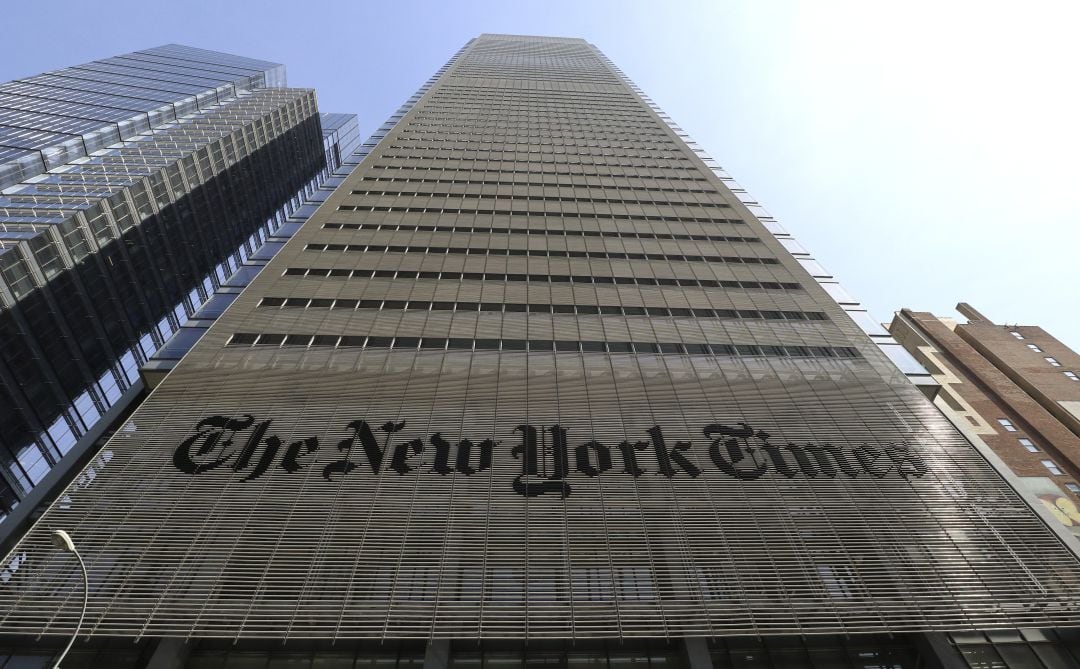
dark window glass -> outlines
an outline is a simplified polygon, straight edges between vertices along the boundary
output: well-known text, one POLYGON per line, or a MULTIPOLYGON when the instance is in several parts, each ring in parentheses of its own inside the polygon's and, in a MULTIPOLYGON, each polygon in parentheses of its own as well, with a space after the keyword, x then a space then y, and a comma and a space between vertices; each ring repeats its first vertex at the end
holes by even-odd
POLYGON ((552 305, 554 313, 575 313, 575 306, 573 305, 557 304, 559 305, 552 305))
POLYGON ((529 351, 552 351, 554 348, 554 342, 546 340, 529 340, 529 351))
POLYGON ((579 342, 575 341, 560 340, 555 342, 556 351, 562 352, 565 351, 579 351, 579 342))
POLYGON ((527 311, 527 305, 523 304, 505 304, 505 312, 523 312, 527 311))
POLYGON ((502 340, 502 346, 504 351, 511 350, 526 350, 526 340, 502 340))
POLYGON ((493 312, 501 312, 503 305, 500 303, 480 303, 480 311, 493 312))
POLYGON ((331 299, 316 298, 311 300, 308 306, 311 308, 330 308, 334 301, 331 299))
POLYGON ((709 347, 714 355, 735 355, 735 346, 724 344, 710 344, 709 347))
POLYGON ((390 337, 368 337, 367 344, 368 347, 386 348, 390 347, 393 339, 390 337))
POLYGON ((606 350, 605 343, 601 341, 583 341, 581 344, 582 350, 586 352, 603 352, 606 350))
POLYGON ((394 278, 395 272, 391 270, 377 270, 373 273, 375 278, 394 278))
POLYGON ((634 315, 645 315, 647 310, 643 307, 631 306, 625 306, 621 309, 623 309, 624 314, 629 316, 634 315))
POLYGON ((261 334, 257 341, 257 345, 278 346, 284 341, 286 334, 267 333, 269 334, 261 334))
POLYGON ((615 353, 631 352, 633 350, 631 344, 627 342, 607 342, 607 347, 610 352, 615 353))
POLYGON ((472 350, 472 340, 469 339, 452 338, 448 340, 448 349, 472 350))
POLYGON ((693 308, 692 311, 693 315, 699 317, 713 317, 717 315, 715 311, 711 309, 699 308, 693 308))
POLYGON ((709 347, 704 344, 688 344, 690 343, 684 345, 687 353, 692 355, 709 354, 709 347))
POLYGON ((352 346, 359 347, 364 345, 366 337, 360 336, 342 336, 338 345, 343 347, 348 346, 352 346))
POLYGON ((654 353, 659 352, 659 348, 656 344, 648 342, 634 342, 632 345, 636 353, 654 353))
POLYGON ((496 339, 479 339, 475 340, 475 350, 499 350, 500 346, 500 340, 496 339))
POLYGON ((746 356, 762 355, 761 350, 759 346, 755 345, 736 345, 736 350, 739 355, 748 355, 746 356))
POLYGON ((404 301, 391 300, 387 300, 383 302, 383 309, 387 309, 400 310, 405 308, 406 302, 404 301))
POLYGON ((286 345, 307 346, 313 336, 309 335, 303 335, 291 334, 286 336, 284 343, 286 345))
POLYGON ((267 307, 279 307, 285 302, 284 298, 267 297, 262 299, 260 306, 267 307))
POLYGON ((682 344, 676 343, 661 343, 660 348, 661 352, 666 353, 672 354, 685 353, 685 349, 682 344))
POLYGON ((455 307, 455 303, 451 302, 433 302, 431 305, 432 310, 453 310, 455 307))
POLYGON ((359 301, 355 299, 337 299, 334 303, 334 309, 354 309, 358 306, 359 301))
POLYGON ((335 346, 340 338, 336 335, 315 335, 311 342, 313 346, 335 346))
POLYGON ((257 334, 243 333, 238 333, 233 335, 229 342, 229 345, 234 345, 238 346, 243 345, 249 345, 254 344, 257 338, 257 334))
POLYGON ((662 307, 646 307, 646 311, 648 315, 653 316, 669 316, 669 309, 662 307))
POLYGON ((622 307, 616 306, 600 306, 600 313, 602 314, 621 315, 623 312, 622 307))
POLYGON ((420 338, 414 337, 397 337, 394 341, 394 348, 403 349, 414 349, 418 347, 420 343, 420 338))
POLYGON ((599 309, 597 306, 587 305, 580 305, 576 307, 579 314, 599 314, 599 309))

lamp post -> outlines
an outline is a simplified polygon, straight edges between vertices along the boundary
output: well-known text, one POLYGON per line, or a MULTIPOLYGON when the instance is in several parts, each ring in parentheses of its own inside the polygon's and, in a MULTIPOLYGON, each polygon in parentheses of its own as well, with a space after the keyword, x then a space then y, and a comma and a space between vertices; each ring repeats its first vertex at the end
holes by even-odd
POLYGON ((79 620, 73 635, 55 663, 52 669, 59 669, 61 663, 71 648, 79 633, 88 608, 88 600, 89 586, 88 573, 84 561, 76 548, 70 535, 63 530, 54 530, 51 534, 51 541, 56 548, 74 554, 81 568, 84 585, 84 593, 82 609, 79 620))

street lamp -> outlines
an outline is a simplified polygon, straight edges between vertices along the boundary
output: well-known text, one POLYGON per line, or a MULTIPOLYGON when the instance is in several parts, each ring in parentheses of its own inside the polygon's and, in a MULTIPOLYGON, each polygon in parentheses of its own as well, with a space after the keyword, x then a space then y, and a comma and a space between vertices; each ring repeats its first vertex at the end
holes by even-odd
POLYGON ((52 669, 59 669, 61 663, 71 648, 79 633, 88 608, 88 596, 89 590, 88 573, 84 561, 77 550, 71 537, 66 531, 57 529, 51 533, 51 541, 56 548, 74 554, 81 568, 84 584, 84 594, 82 610, 77 626, 67 645, 54 664, 52 669))

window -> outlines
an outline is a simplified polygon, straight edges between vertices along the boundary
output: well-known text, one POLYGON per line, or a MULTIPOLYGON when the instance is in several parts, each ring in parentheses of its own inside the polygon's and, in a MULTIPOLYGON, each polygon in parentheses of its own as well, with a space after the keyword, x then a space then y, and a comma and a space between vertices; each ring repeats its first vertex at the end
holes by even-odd
POLYGON ((1023 340, 1024 336, 1020 333, 1016 331, 1010 331, 1010 334, 1015 338, 1019 340, 1023 340))
POLYGON ((1069 482, 1064 484, 1066 489, 1070 492, 1076 494, 1080 494, 1080 484, 1073 482, 1069 482))
POLYGON ((1051 460, 1042 460, 1041 462, 1052 474, 1057 475, 1062 475, 1063 471, 1058 467, 1058 465, 1051 460))
POLYGON ((1035 344, 1030 343, 1026 345, 1029 349, 1035 352, 1042 352, 1042 349, 1041 349, 1035 344))
POLYGON ((1025 438, 1019 438, 1018 440, 1021 445, 1029 452, 1039 452, 1040 449, 1029 439, 1025 438))
POLYGON ((1045 360, 1052 366, 1056 367, 1060 367, 1061 363, 1054 358, 1052 357, 1045 357, 1044 360, 1045 360))
POLYGON ((1009 419, 999 418, 998 421, 1001 426, 1008 432, 1016 432, 1017 429, 1009 419))
POLYGON ((1080 381, 1080 376, 1078 376, 1076 372, 1070 371, 1063 372, 1066 377, 1073 381, 1080 381))

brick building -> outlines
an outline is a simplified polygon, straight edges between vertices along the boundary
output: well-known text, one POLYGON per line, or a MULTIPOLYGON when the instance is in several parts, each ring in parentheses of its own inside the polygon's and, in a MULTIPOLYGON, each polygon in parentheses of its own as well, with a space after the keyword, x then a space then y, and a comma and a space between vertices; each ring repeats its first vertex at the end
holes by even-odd
POLYGON ((960 427, 986 444, 1016 474, 1025 490, 1034 494, 1067 526, 1080 533, 1080 515, 1077 511, 1080 487, 1080 355, 1039 327, 997 324, 963 302, 956 309, 969 320, 965 323, 905 308, 896 315, 889 328, 894 337, 931 372, 942 387, 934 402, 960 427))

